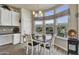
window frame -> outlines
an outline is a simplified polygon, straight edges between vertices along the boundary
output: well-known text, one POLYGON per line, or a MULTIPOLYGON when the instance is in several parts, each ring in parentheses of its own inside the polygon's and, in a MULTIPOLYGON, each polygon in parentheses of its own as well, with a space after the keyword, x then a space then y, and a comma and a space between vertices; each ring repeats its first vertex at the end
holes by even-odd
MULTIPOLYGON (((55 21, 57 18, 60 18, 55 16, 58 14, 63 16, 59 16, 61 17, 66 16, 68 16, 68 23, 66 24, 69 24, 69 16, 70 18, 69 11, 69 7, 68 10, 63 11, 58 13, 56 13, 56 9, 53 9, 52 8, 52 12, 54 10, 54 14, 49 16, 45 16, 45 12, 48 12, 46 11, 44 12, 43 10, 44 16, 42 17, 34 17, 37 18, 38 18, 43 21, 43 23, 42 27, 46 26, 45 25, 44 23, 46 22, 42 20, 45 20, 50 19, 48 20, 53 19, 54 21, 54 30, 53 28, 54 32, 56 32, 58 31, 56 30, 57 28, 55 21), (63 13, 64 15, 62 15, 63 13), (56 29, 55 27, 56 25, 56 29)), ((68 30, 68 26, 66 31, 67 33, 68 30)), ((56 8, 62 7, 60 6, 56 8)), ((33 20, 35 21, 37 19, 33 20)), ((49 9, 48 11, 50 11, 49 9)), ((62 6, 63 6, 63 5, 62 4, 62 6)), ((69 6, 69 5, 68 4, 68 6, 69 6)), ((43 33, 43 32, 42 31, 42 33, 43 33)), ((54 34, 55 34, 56 33, 54 33, 54 34)), ((56 34, 56 36, 57 36, 57 35, 56 34)), ((60 35, 60 37, 61 37, 61 36, 60 35)), ((64 38, 65 38, 65 37, 64 36, 64 38)))
POLYGON ((60 13, 66 10, 68 10, 69 8, 68 4, 65 4, 55 9, 55 14, 60 13), (66 9, 63 9, 63 7, 66 9), (61 11, 60 11, 61 8, 61 11), (57 9, 59 9, 57 10, 57 9), (66 7, 66 8, 65 8, 66 7), (59 10, 59 11, 58 11, 59 10))
MULTIPOLYGON (((66 33, 65 34, 67 34, 68 31, 68 25, 69 25, 69 17, 71 16, 68 14, 67 15, 64 15, 64 16, 68 16, 68 23, 66 24, 67 28, 66 28, 66 33)), ((55 24, 56 25, 56 32, 57 32, 57 34, 58 34, 57 27, 59 27, 57 26, 57 23, 55 24)), ((66 35, 66 37, 63 37, 58 35, 55 35, 63 38, 69 37, 66 35)), ((56 19, 58 19, 56 18, 55 20, 56 20, 56 22, 58 21, 56 19)), ((63 16, 62 16, 63 17, 63 16)), ((59 18, 59 17, 58 17, 59 18)))
POLYGON ((54 10, 49 10, 45 12, 44 13, 45 18, 47 16, 50 16, 54 15, 54 10), (50 13, 51 13, 51 14, 50 15, 50 13), (49 15, 47 15, 47 14, 48 14, 49 15))
MULTIPOLYGON (((61 17, 68 16, 68 22, 66 26, 69 24, 69 16, 70 18, 69 12, 69 8, 68 6, 68 11, 67 9, 59 12, 57 13, 56 12, 56 8, 55 10, 55 14, 63 14, 62 13, 63 11, 63 13, 67 11, 67 14, 64 15, 59 17, 55 18, 56 22, 55 24, 56 26, 56 30, 55 30, 57 33, 56 37, 57 36, 58 36, 57 26, 58 28, 57 24, 57 20, 56 19, 61 17)), ((64 34, 67 34, 68 29, 68 26, 66 29, 66 33, 64 34)), ((63 5, 57 8, 62 8, 60 7, 65 6, 63 5)), ((68 36, 66 35, 66 37, 62 37, 65 38, 68 36)), ((66 5, 70 6, 67 4, 66 4, 66 5)), ((61 37, 60 35, 59 37, 61 37)))

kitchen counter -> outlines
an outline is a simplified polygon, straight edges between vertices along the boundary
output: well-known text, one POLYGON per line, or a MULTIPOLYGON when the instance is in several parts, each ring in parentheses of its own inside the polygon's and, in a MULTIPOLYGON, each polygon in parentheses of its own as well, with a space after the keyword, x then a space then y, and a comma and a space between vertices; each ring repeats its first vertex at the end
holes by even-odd
MULTIPOLYGON (((4 35, 13 34, 19 34, 17 33, 0 33, 0 35, 4 35)), ((20 32, 19 31, 19 33, 20 33, 20 32)))

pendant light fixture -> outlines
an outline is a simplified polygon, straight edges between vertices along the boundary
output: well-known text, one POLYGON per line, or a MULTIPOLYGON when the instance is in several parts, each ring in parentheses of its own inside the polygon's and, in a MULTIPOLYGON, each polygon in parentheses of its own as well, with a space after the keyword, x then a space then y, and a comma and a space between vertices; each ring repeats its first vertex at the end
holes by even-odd
POLYGON ((39 11, 39 14, 43 13, 41 12, 43 11, 39 11))
POLYGON ((33 15, 35 15, 35 11, 33 11, 33 15))
POLYGON ((43 16, 43 15, 42 11, 39 11, 39 15, 42 16, 43 16))

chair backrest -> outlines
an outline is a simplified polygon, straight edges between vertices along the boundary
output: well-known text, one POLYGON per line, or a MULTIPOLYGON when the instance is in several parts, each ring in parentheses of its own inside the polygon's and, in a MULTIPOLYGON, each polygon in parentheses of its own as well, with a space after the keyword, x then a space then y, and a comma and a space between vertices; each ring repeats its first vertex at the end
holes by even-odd
POLYGON ((35 39, 35 34, 32 34, 32 38, 35 39))
POLYGON ((46 36, 44 35, 42 35, 43 40, 45 43, 46 36))
POLYGON ((72 40, 68 40, 68 44, 77 45, 78 44, 78 40, 76 39, 72 40))
POLYGON ((79 54, 78 53, 78 40, 77 39, 73 39, 69 38, 68 43, 68 53, 79 54), (75 50, 72 50, 72 52, 69 46, 70 45, 74 45, 75 46, 75 50), (74 52, 75 53, 73 53, 73 52, 74 52))

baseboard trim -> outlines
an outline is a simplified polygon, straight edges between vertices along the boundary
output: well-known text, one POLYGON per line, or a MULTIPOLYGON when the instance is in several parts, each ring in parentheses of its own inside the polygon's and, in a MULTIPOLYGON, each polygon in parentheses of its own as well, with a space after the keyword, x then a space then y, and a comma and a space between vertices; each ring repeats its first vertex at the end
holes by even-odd
POLYGON ((14 44, 11 43, 7 43, 9 44, 0 45, 1 46, 12 45, 14 44))

